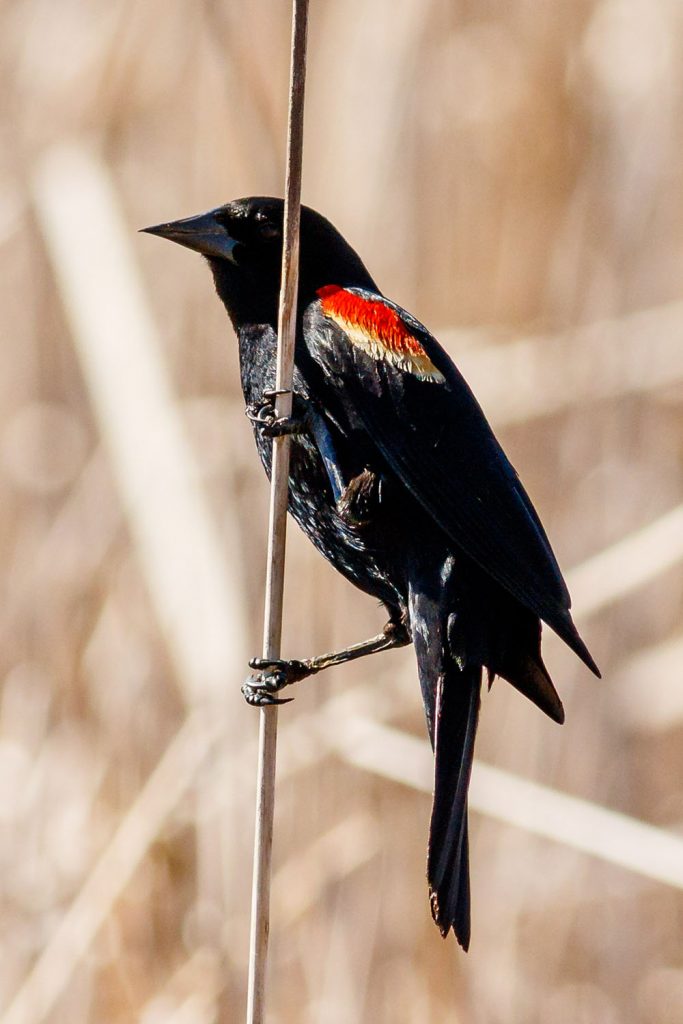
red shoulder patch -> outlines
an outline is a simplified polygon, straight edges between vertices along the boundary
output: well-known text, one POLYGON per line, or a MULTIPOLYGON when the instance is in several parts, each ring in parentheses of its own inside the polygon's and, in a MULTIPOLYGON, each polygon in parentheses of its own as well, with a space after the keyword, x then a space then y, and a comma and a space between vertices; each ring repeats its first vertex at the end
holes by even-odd
POLYGON ((317 291, 323 314, 338 324, 353 344, 363 349, 375 358, 388 360, 393 364, 423 379, 442 380, 442 375, 432 362, 421 343, 411 332, 398 313, 380 299, 369 299, 336 285, 326 285, 317 291))

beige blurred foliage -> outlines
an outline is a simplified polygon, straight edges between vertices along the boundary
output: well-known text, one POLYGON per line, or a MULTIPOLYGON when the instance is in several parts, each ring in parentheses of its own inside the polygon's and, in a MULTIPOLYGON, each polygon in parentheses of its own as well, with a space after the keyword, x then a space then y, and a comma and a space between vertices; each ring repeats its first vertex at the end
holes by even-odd
MULTIPOLYGON (((9 0, 0 9, 0 358, 1 600, 0 812, 0 1022, 204 1024, 242 1020, 245 1000, 256 719, 238 694, 244 654, 259 647, 267 490, 241 410, 234 338, 200 259, 134 231, 241 195, 281 193, 289 38, 289 4, 263 0, 9 0), (206 712, 183 685, 181 639, 160 620, 133 513, 125 502, 44 240, 33 182, 44 155, 64 141, 93 153, 109 170, 173 384, 174 408, 187 433, 221 554, 215 571, 239 611, 234 663, 206 712), (54 999, 12 1018, 6 1011, 47 948, 54 999), (70 909, 84 948, 53 940, 70 909)), ((528 395, 529 415, 499 416, 500 434, 542 514, 563 566, 570 569, 683 501, 683 368, 674 343, 683 332, 683 7, 675 0, 312 0, 303 199, 326 213, 362 253, 383 290, 431 326, 465 367, 494 424, 505 356, 521 338, 538 338, 509 388, 528 395), (526 383, 550 345, 557 356, 538 377, 541 411, 526 383), (601 392, 602 358, 617 382, 601 392)), ((302 728, 346 689, 355 708, 421 736, 424 732, 412 652, 407 649, 305 684, 281 718, 269 1009, 270 1024, 356 1022, 506 1024, 663 1024, 683 1019, 683 894, 477 815, 473 819, 473 944, 469 956, 440 939, 429 918, 424 871, 429 798, 343 762, 321 729, 302 728)), ((560 730, 499 682, 485 699, 478 754, 484 760, 677 832, 683 830, 683 660, 681 571, 677 561, 581 623, 605 677, 599 684, 551 637, 545 650, 568 711, 560 730)), ((374 634, 382 613, 332 572, 294 530, 290 531, 285 650, 296 657, 374 634)))

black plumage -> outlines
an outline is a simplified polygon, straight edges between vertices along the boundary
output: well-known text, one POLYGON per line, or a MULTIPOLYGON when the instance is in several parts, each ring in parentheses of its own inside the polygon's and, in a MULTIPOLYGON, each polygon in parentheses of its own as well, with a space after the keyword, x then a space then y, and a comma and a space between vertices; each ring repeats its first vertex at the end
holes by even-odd
MULTIPOLYGON (((294 382, 294 418, 299 425, 292 439, 289 510, 318 549, 349 581, 386 604, 390 620, 384 635, 348 657, 413 640, 424 707, 435 756, 435 785, 427 861, 432 915, 444 936, 451 928, 465 949, 470 937, 467 797, 479 708, 482 671, 505 678, 556 721, 563 721, 563 707, 540 656, 541 620, 547 623, 597 675, 597 668, 571 620, 569 595, 544 529, 518 477, 498 443, 468 385, 433 336, 408 313, 382 296, 357 254, 326 219, 304 206, 301 212, 301 258, 294 382)), ((242 387, 247 405, 263 410, 263 395, 274 387, 277 313, 282 241, 282 201, 252 197, 235 201, 203 215, 146 229, 205 254, 212 269, 216 287, 238 335, 242 387)), ((285 682, 347 659, 344 653, 298 664, 285 682)), ((272 443, 267 430, 254 426, 260 458, 269 473, 272 443)))

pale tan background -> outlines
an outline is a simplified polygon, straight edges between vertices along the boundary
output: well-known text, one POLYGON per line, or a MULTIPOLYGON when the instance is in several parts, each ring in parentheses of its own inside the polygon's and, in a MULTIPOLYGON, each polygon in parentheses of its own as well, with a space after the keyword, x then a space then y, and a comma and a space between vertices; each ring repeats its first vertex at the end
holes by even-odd
MULTIPOLYGON (((242 195, 281 192, 289 28, 289 4, 263 0, 5 0, 0 17, 0 321, 1 629, 0 788, 0 1008, 22 991, 19 1021, 198 1024, 239 1021, 244 1013, 256 718, 238 695, 244 656, 259 649, 267 490, 240 407, 235 342, 200 258, 134 231, 242 195), (227 646, 236 663, 210 697, 215 745, 204 721, 190 746, 195 762, 173 761, 156 789, 144 786, 177 737, 192 700, 156 613, 133 510, 124 508, 101 417, 84 373, 44 239, 45 156, 66 141, 95 156, 110 176, 174 386, 174 409, 188 431, 222 549, 218 570, 245 622, 227 646), (109 844, 134 807, 141 833, 123 833, 121 858, 109 844), (78 912, 65 939, 56 932, 75 899, 78 912), (89 877, 104 853, 105 871, 89 877)), ((563 566, 569 570, 683 501, 683 365, 654 355, 665 341, 675 356, 682 325, 683 159, 683 7, 675 0, 312 0, 303 199, 326 213, 361 252, 381 287, 438 332, 472 380, 544 519, 563 566), (520 381, 507 374, 505 356, 518 339, 539 335, 520 381), (532 387, 533 362, 551 350, 559 357, 532 387), (524 406, 507 413, 500 387, 524 406), (599 395, 609 369, 612 394, 599 395)), ((349 765, 334 747, 335 724, 353 712, 424 735, 412 652, 407 650, 309 682, 281 717, 282 774, 278 792, 270 1013, 271 1023, 663 1024, 683 1020, 683 898, 677 890, 473 814, 473 944, 469 956, 441 941, 429 918, 423 868, 429 796, 349 765)), ((680 564, 673 563, 580 622, 605 677, 599 683, 551 637, 545 651, 568 712, 561 730, 499 682, 485 700, 478 753, 481 759, 676 832, 683 826, 683 702, 680 564)), ((286 651, 300 656, 371 635, 382 623, 381 611, 335 575, 292 529, 287 596, 286 651)), ((651 554, 636 546, 624 560, 624 575, 650 565, 651 554)))

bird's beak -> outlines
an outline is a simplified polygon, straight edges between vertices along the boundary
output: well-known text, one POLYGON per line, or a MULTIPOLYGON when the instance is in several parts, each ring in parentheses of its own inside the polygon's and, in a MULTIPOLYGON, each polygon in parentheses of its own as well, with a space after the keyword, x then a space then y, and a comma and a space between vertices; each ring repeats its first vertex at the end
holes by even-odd
POLYGON ((144 232, 163 237, 208 256, 223 258, 235 263, 234 249, 239 243, 229 235, 226 229, 215 217, 215 210, 200 215, 141 229, 144 232))

